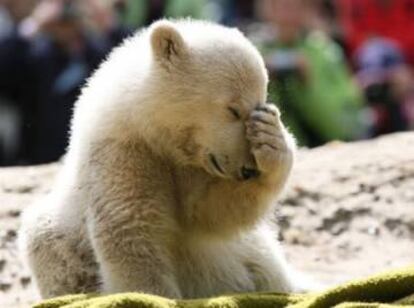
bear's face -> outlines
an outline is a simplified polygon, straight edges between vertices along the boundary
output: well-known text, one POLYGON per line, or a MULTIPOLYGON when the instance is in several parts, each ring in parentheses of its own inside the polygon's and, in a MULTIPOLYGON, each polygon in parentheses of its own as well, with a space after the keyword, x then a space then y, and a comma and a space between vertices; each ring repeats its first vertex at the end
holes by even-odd
MULTIPOLYGON (((167 136, 163 141, 167 146, 176 161, 202 168, 211 175, 225 178, 242 179, 242 168, 256 169, 256 165, 247 140, 245 123, 249 118, 250 114, 259 104, 263 104, 266 98, 267 76, 262 59, 256 50, 239 31, 217 26, 211 31, 216 33, 206 34, 207 38, 200 39, 196 42, 191 42, 191 34, 180 32, 173 23, 164 21, 154 24, 151 34, 151 41, 154 57, 154 69, 157 80, 154 84, 162 85, 155 93, 162 105, 156 112, 156 123, 162 123, 163 135, 167 136)), ((202 37, 204 33, 198 33, 202 37)))

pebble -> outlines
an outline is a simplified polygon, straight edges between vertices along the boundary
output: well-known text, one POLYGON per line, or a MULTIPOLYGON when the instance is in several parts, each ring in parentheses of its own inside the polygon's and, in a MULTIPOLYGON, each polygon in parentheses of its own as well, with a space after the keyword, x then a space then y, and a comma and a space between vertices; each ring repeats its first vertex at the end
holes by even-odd
POLYGON ((12 283, 9 281, 5 280, 1 279, 3 280, 0 280, 0 291, 7 291, 12 287, 12 283))
POLYGON ((26 287, 29 283, 30 285, 31 280, 31 277, 29 276, 23 276, 20 278, 20 282, 23 287, 26 287))
POLYGON ((19 217, 21 215, 21 211, 19 210, 11 210, 8 212, 8 216, 13 217, 19 217))
POLYGON ((6 259, 0 259, 0 272, 2 272, 5 267, 6 263, 7 263, 6 259))

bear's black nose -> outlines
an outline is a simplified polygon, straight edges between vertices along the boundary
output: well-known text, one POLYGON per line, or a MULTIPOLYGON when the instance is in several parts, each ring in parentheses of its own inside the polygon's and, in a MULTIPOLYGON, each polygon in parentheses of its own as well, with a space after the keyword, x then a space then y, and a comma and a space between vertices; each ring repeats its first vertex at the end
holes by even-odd
POLYGON ((242 167, 241 171, 241 175, 243 179, 244 180, 248 180, 253 178, 257 178, 260 174, 260 171, 256 170, 258 169, 253 169, 245 167, 242 167))

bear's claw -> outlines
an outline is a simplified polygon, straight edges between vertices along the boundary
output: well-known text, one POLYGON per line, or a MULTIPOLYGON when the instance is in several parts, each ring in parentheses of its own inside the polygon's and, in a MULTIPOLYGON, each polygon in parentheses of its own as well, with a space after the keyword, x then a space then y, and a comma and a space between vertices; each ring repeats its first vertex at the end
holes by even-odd
POLYGON ((278 110, 275 106, 268 104, 257 107, 257 108, 252 112, 249 119, 246 123, 246 135, 251 145, 251 150, 260 171, 269 173, 278 168, 278 166, 285 164, 290 160, 293 154, 287 143, 286 134, 280 119, 280 114, 278 110))

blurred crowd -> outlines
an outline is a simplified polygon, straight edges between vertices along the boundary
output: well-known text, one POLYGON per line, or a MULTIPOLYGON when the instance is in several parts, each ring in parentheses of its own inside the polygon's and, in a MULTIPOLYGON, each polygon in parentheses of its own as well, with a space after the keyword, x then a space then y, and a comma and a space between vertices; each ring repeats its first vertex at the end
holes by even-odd
POLYGON ((162 17, 188 17, 211 20, 227 25, 239 27, 256 45, 263 54, 270 75, 269 100, 280 107, 284 120, 301 145, 312 147, 334 140, 355 140, 414 128, 414 0, 222 0, 0 0, 0 165, 17 165, 45 163, 57 160, 63 155, 68 142, 71 112, 82 85, 108 53, 124 39, 138 29, 162 17))

